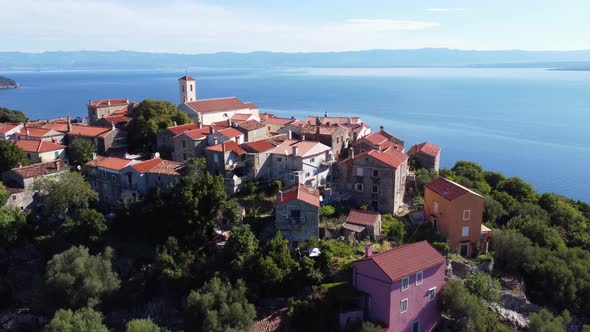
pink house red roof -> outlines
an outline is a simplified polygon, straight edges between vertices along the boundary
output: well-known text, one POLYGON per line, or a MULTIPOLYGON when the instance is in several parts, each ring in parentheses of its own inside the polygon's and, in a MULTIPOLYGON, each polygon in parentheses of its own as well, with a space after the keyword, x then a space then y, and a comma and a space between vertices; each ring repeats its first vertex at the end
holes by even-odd
POLYGON ((445 264, 446 259, 438 252, 426 241, 414 243, 404 245, 364 258, 358 261, 371 261, 377 265, 393 282, 402 278, 441 264, 445 264))
POLYGON ((378 223, 380 215, 378 212, 374 212, 357 210, 351 210, 347 217, 346 222, 355 224, 359 225, 374 226, 378 223))
POLYGON ((296 200, 302 201, 308 204, 318 207, 320 206, 319 195, 319 190, 302 184, 296 184, 281 190, 280 190, 277 198, 276 205, 282 205, 289 202, 296 200))
POLYGON ((424 142, 424 143, 417 144, 411 147, 407 154, 410 156, 418 152, 420 152, 428 155, 434 157, 438 156, 440 154, 441 148, 433 144, 428 142, 424 142))
POLYGON ((195 111, 201 113, 210 113, 226 111, 244 109, 249 109, 249 106, 244 103, 235 97, 225 97, 227 98, 205 99, 184 103, 188 106, 195 111))
POLYGON ((443 177, 439 177, 439 178, 429 183, 425 184, 425 188, 426 188, 450 201, 469 193, 476 195, 483 198, 484 197, 474 191, 463 186, 455 182, 450 180, 443 177))
POLYGON ((27 152, 39 153, 53 151, 63 149, 66 147, 59 144, 52 143, 52 142, 32 140, 20 140, 16 142, 16 145, 24 151, 27 152))

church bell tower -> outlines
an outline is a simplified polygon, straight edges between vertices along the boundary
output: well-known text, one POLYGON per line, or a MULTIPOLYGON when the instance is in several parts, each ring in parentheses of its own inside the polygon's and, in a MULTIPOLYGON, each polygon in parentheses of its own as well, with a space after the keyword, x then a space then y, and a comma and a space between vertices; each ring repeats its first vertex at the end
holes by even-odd
POLYGON ((189 76, 184 76, 178 79, 179 83, 180 103, 181 105, 192 101, 196 101, 196 84, 195 79, 189 76))

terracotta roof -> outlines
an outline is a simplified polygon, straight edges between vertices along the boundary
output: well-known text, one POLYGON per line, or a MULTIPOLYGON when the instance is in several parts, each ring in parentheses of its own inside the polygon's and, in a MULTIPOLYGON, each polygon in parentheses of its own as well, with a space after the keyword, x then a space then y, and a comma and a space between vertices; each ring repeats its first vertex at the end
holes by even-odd
POLYGON ((239 127, 245 130, 250 131, 255 130, 266 127, 258 121, 253 119, 254 120, 249 120, 239 123, 238 126, 239 127))
POLYGON ((227 98, 206 99, 190 102, 184 103, 188 106, 195 111, 201 113, 210 113, 226 111, 244 109, 249 109, 249 106, 245 104, 236 97, 225 97, 227 98))
MULTIPOLYGON (((335 132, 340 128, 342 128, 337 125, 335 126, 329 126, 321 125, 323 126, 319 126, 320 131, 320 135, 331 135, 335 132)), ((307 125, 302 128, 301 133, 302 134, 317 134, 317 132, 318 126, 314 125, 307 125)))
POLYGON ((351 210, 347 217, 346 222, 355 224, 359 225, 374 226, 378 223, 380 215, 379 213, 375 212, 364 211, 358 210, 351 210))
POLYGON ((250 114, 234 114, 230 119, 234 122, 238 122, 245 121, 249 119, 254 115, 250 114))
POLYGON ((455 182, 450 180, 443 177, 439 177, 439 178, 429 183, 425 184, 425 187, 450 201, 469 193, 476 195, 483 198, 483 196, 470 189, 467 188, 455 182))
POLYGON ((187 75, 184 76, 178 79, 179 80, 194 81, 195 81, 195 79, 187 75))
POLYGON ((384 136, 379 133, 372 133, 368 135, 363 138, 375 145, 380 145, 380 144, 385 142, 389 140, 384 136))
POLYGON ((131 102, 127 99, 104 99, 106 100, 101 100, 89 103, 89 106, 94 107, 103 107, 119 105, 128 105, 134 103, 132 102, 131 102))
POLYGON ((244 134, 237 129, 229 127, 231 128, 226 128, 218 130, 217 132, 228 138, 232 138, 236 137, 241 136, 244 134))
POLYGON ((42 163, 35 164, 28 166, 17 168, 12 169, 12 171, 24 179, 37 177, 44 175, 51 174, 66 170, 66 166, 64 162, 58 159, 58 160, 42 163))
POLYGON ((419 272, 438 265, 445 264, 446 259, 438 252, 426 241, 403 245, 371 256, 358 261, 372 261, 389 277, 391 281, 396 281, 419 272))
POLYGON ((51 142, 34 140, 20 140, 16 142, 16 145, 24 151, 27 152, 39 153, 57 150, 64 149, 65 146, 57 144, 51 142))
POLYGON ((260 122, 263 124, 284 125, 282 126, 287 125, 296 121, 296 119, 292 118, 284 118, 276 117, 272 116, 274 117, 270 117, 260 122))
POLYGON ((72 125, 72 129, 68 133, 68 135, 70 135, 88 137, 98 137, 107 132, 111 131, 111 128, 100 127, 94 126, 72 125))
POLYGON ((320 206, 319 195, 319 190, 302 184, 296 184, 287 188, 280 190, 277 198, 276 205, 281 205, 289 202, 295 200, 299 200, 314 206, 318 207, 320 206))
POLYGON ((47 137, 61 135, 63 134, 61 133, 51 129, 43 128, 29 127, 28 126, 26 130, 24 127, 19 130, 19 135, 23 136, 36 137, 47 137), (28 133, 27 135, 27 130, 28 128, 28 133))
POLYGON ((131 167, 141 173, 149 173, 158 174, 179 176, 181 174, 177 171, 184 165, 181 163, 167 160, 159 158, 154 158, 152 159, 138 162, 131 165, 131 167))
POLYGON ((241 145, 246 151, 251 152, 258 152, 258 153, 270 150, 275 148, 275 145, 270 142, 266 139, 262 139, 262 140, 253 141, 245 143, 241 145))
POLYGON ((189 123, 189 124, 180 125, 176 126, 168 127, 166 130, 173 134, 174 136, 182 133, 186 131, 192 130, 195 129, 199 129, 199 127, 197 124, 193 123, 189 123))
POLYGON ((206 148, 207 150, 219 152, 223 152, 223 148, 227 152, 232 152, 238 155, 240 155, 246 153, 246 151, 239 146, 236 142, 232 141, 225 141, 227 142, 222 143, 212 146, 206 148))
POLYGON ((433 144, 428 142, 424 142, 424 143, 417 144, 413 146, 408 150, 407 155, 411 156, 416 153, 419 152, 426 154, 430 156, 435 157, 439 155, 441 151, 441 148, 433 144))
POLYGON ((127 116, 121 115, 107 115, 109 116, 104 116, 103 119, 111 124, 115 124, 122 123, 130 122, 132 119, 132 118, 127 116))
POLYGON ((273 154, 287 154, 292 155, 293 147, 297 147, 297 156, 302 157, 308 157, 321 154, 331 150, 331 148, 319 142, 313 141, 304 141, 290 140, 286 140, 276 148, 273 154))
POLYGON ((5 134, 10 131, 18 127, 18 125, 10 124, 3 124, 5 125, 0 124, 0 134, 5 134))
POLYGON ((315 125, 318 118, 322 124, 330 123, 333 124, 341 124, 339 125, 351 124, 355 125, 358 124, 362 124, 362 122, 359 117, 335 117, 315 116, 309 116, 303 121, 307 123, 309 123, 310 122, 315 125))
POLYGON ((119 171, 135 162, 134 160, 112 157, 106 157, 98 156, 97 158, 86 163, 86 166, 95 168, 97 167, 104 168, 112 170, 119 171))
POLYGON ((250 109, 258 109, 258 106, 256 105, 252 102, 244 102, 244 105, 248 107, 250 109))
MULTIPOLYGON (((400 152, 396 151, 390 151, 386 153, 374 150, 366 152, 356 155, 352 160, 355 160, 360 158, 369 156, 387 165, 397 169, 408 159, 408 156, 400 152)), ((347 163, 351 161, 351 159, 349 158, 342 161, 341 163, 347 163)))
POLYGON ((56 131, 64 133, 68 131, 68 127, 67 123, 64 123, 57 122, 53 123, 50 123, 43 125, 43 128, 50 129, 52 129, 56 131))
POLYGON ((198 140, 206 138, 210 133, 211 129, 212 128, 206 127, 202 127, 204 128, 199 128, 182 132, 181 135, 185 135, 193 139, 194 140, 198 140))

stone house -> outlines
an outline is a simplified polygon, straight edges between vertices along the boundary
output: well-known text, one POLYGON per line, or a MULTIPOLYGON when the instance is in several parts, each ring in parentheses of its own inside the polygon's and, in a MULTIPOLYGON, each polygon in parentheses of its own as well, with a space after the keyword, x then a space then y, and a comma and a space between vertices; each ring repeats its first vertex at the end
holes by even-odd
POLYGON ((203 127, 191 122, 190 124, 179 125, 170 127, 159 132, 156 136, 156 140, 157 150, 161 152, 173 152, 173 145, 172 138, 186 131, 202 128, 203 127))
POLYGON ((282 143, 285 139, 276 139, 270 138, 244 143, 240 146, 247 152, 248 157, 252 162, 252 174, 254 178, 261 180, 272 180, 271 171, 272 153, 278 145, 282 143))
POLYGON ((489 231, 482 231, 482 222, 485 197, 457 183, 440 176, 438 179, 425 185, 424 192, 424 210, 425 218, 430 221, 434 230, 441 233, 447 238, 452 252, 456 252, 465 257, 470 257, 474 255, 476 251, 482 253, 487 251, 487 236, 489 231))
POLYGON ((347 230, 347 233, 354 233, 353 235, 359 239, 370 238, 374 241, 381 236, 381 216, 378 212, 357 210, 353 209, 349 213, 344 224, 342 226, 343 229, 347 230))
POLYGON ((424 142, 413 146, 409 149, 407 153, 410 158, 414 158, 418 163, 420 168, 433 169, 439 172, 440 164, 440 160, 441 148, 433 144, 428 142, 424 142))
POLYGON ((348 148, 350 132, 348 128, 340 126, 337 124, 332 124, 328 122, 327 124, 313 125, 306 125, 301 128, 300 133, 301 137, 305 136, 305 140, 317 141, 332 148, 332 153, 335 158, 339 159, 343 150, 348 148))
POLYGON ((446 258, 439 253, 426 241, 403 245, 374 255, 369 243, 365 249, 366 253, 363 259, 353 262, 353 287, 366 294, 366 307, 367 319, 386 327, 386 332, 425 331, 433 331, 436 327, 441 318, 441 312, 438 306, 437 299, 445 282, 445 270, 446 258))
POLYGON ((360 138, 354 143, 353 147, 356 154, 363 153, 372 150, 383 152, 396 151, 402 153, 404 152, 404 148, 403 141, 393 137, 392 135, 385 136, 386 133, 383 130, 377 133, 372 133, 364 137, 360 138), (393 138, 388 138, 390 136, 393 138))
POLYGON ((288 125, 297 121, 295 117, 285 118, 277 117, 271 114, 265 113, 260 115, 261 119, 261 123, 266 127, 266 134, 269 136, 277 134, 280 129, 288 125))
POLYGON ((94 124, 98 120, 115 112, 125 111, 131 111, 136 104, 132 102, 128 99, 107 99, 105 100, 94 101, 89 101, 87 106, 88 112, 88 120, 90 124, 94 124))
POLYGON ((295 248, 311 239, 312 237, 319 238, 319 216, 320 198, 318 189, 312 188, 302 184, 295 184, 279 191, 275 205, 275 225, 277 230, 280 231, 284 238, 288 240, 291 247, 295 248))
POLYGON ((247 142, 259 140, 267 137, 267 132, 266 127, 257 120, 252 119, 236 123, 234 121, 234 128, 240 131, 244 134, 244 141, 247 142))
POLYGON ((239 144, 245 142, 245 137, 243 133, 235 128, 231 127, 228 127, 220 129, 214 129, 211 134, 209 134, 207 139, 209 146, 215 145, 224 142, 229 141, 233 141, 239 144))
POLYGON ((288 139, 282 143, 272 152, 271 173, 271 179, 280 179, 285 186, 300 183, 312 187, 326 186, 331 180, 330 168, 334 161, 331 148, 319 142, 310 141, 292 140, 288 139))
POLYGON ((227 192, 231 194, 235 193, 241 189, 243 182, 252 178, 252 167, 250 159, 247 159, 246 151, 239 146, 235 141, 227 141, 205 148, 205 154, 207 163, 207 167, 210 172, 215 175, 220 175, 223 177, 227 192))
POLYGON ((338 191, 351 197, 353 202, 358 206, 366 204, 370 210, 377 211, 381 213, 396 215, 402 204, 405 192, 405 186, 408 167, 407 163, 408 158, 405 154, 395 151, 387 153, 372 150, 367 152, 355 155, 354 153, 347 159, 339 163, 335 182, 338 187, 338 191))
POLYGON ((97 192, 101 203, 108 206, 114 206, 118 204, 123 195, 124 190, 133 189, 132 185, 128 185, 128 179, 123 170, 128 166, 137 161, 121 158, 99 156, 85 164, 84 171, 85 177, 91 185, 93 189, 97 192))
POLYGON ((172 160, 179 162, 185 162, 190 159, 204 157, 204 151, 208 144, 207 136, 212 132, 212 127, 204 126, 205 127, 185 131, 177 135, 172 138, 172 160))
POLYGON ((71 124, 70 129, 67 133, 67 145, 71 144, 75 139, 86 139, 91 141, 95 146, 99 154, 104 155, 114 154, 117 150, 121 151, 127 148, 127 133, 113 126, 108 128, 94 126, 72 125, 71 124))
POLYGON ((109 128, 113 126, 121 130, 125 130, 128 124, 133 118, 129 114, 129 110, 126 108, 122 108, 124 109, 117 110, 110 113, 95 121, 95 125, 109 128))
POLYGON ((44 162, 53 161, 57 159, 65 159, 65 146, 58 144, 46 141, 28 140, 20 140, 16 142, 16 145, 24 151, 29 163, 39 163, 44 162))

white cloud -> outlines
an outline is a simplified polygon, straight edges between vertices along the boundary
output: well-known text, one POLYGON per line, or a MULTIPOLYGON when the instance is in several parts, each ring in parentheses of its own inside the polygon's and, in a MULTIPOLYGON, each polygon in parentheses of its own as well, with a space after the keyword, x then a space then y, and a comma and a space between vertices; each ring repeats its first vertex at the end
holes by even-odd
POLYGON ((436 22, 418 21, 401 20, 383 19, 350 19, 345 22, 353 27, 365 30, 381 31, 396 30, 421 30, 433 28, 439 26, 440 24, 436 22))
POLYGON ((429 8, 428 11, 435 12, 450 12, 463 11, 466 9, 464 8, 429 8))

